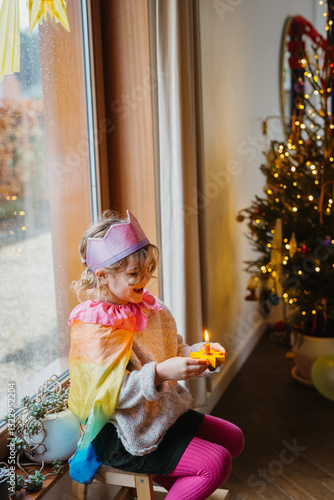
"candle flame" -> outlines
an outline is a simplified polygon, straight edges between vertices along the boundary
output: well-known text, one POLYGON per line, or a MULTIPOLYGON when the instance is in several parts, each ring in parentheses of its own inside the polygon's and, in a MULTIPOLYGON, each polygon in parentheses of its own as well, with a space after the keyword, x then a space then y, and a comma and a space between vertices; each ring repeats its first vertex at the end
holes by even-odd
POLYGON ((209 335, 207 330, 205 330, 204 335, 204 340, 207 342, 209 342, 209 335))

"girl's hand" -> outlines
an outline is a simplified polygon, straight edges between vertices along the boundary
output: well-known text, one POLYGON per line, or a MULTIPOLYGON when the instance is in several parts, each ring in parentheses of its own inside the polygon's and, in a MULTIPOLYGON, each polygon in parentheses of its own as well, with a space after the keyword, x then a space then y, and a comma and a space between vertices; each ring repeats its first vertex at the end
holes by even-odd
MULTIPOLYGON (((225 357, 226 355, 226 351, 224 347, 219 343, 211 343, 211 348, 215 351, 223 352, 222 353, 225 357)), ((204 345, 206 344, 203 344, 202 348, 204 349, 204 345)))
POLYGON ((203 359, 193 359, 189 357, 174 357, 166 360, 156 365, 156 373, 155 382, 156 386, 161 384, 167 380, 186 380, 190 378, 195 377, 199 375, 206 370, 208 366, 208 362, 203 359))

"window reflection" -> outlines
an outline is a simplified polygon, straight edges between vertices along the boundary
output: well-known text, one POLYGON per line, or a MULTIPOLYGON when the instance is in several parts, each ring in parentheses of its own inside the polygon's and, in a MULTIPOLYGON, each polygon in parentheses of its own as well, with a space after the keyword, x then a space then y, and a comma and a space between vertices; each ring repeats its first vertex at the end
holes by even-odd
POLYGON ((70 302, 69 283, 79 272, 75 265, 70 264, 70 256, 77 258, 78 240, 75 231, 82 233, 90 221, 90 192, 88 155, 76 151, 81 143, 77 138, 87 137, 86 108, 84 88, 80 0, 73 0, 68 6, 68 13, 72 19, 70 35, 59 25, 46 25, 28 34, 28 12, 26 0, 20 0, 21 46, 21 73, 5 76, 0 85, 0 262, 1 276, 0 299, 1 303, 0 328, 1 350, 0 357, 1 383, 0 394, 0 421, 7 412, 7 382, 16 381, 18 402, 25 394, 33 394, 43 380, 54 373, 59 375, 67 369, 69 344, 67 326, 68 311, 74 306, 70 302), (66 175, 66 157, 64 153, 70 147, 78 156, 79 160, 70 175, 66 175), (58 57, 61 52, 68 54, 70 45, 72 60, 58 57), (66 107, 59 96, 66 95, 71 105, 66 107), (57 175, 53 173, 55 153, 57 157, 57 175), (73 196, 66 196, 69 189, 73 196), (55 46, 59 52, 55 56, 55 46))
MULTIPOLYGON (((0 261, 2 276, 0 296, 2 313, 1 318, 1 330, 2 344, 0 363, 3 384, 1 389, 0 400, 7 394, 7 382, 14 380, 19 384, 52 362, 57 357, 56 312, 54 279, 50 225, 43 111, 43 103, 39 52, 38 29, 30 35, 24 25, 27 20, 27 9, 20 9, 23 26, 21 30, 21 73, 6 76, 0 84, 0 261)), ((0 417, 6 413, 6 401, 2 401, 0 408, 0 417)))

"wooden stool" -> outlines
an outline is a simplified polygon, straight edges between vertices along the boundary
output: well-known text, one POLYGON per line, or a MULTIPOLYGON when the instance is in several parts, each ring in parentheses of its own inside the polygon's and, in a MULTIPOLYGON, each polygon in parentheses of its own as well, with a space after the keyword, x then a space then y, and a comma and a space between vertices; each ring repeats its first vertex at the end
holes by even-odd
MULTIPOLYGON (((103 465, 101 465, 93 481, 122 487, 118 494, 115 496, 114 500, 129 500, 137 497, 138 500, 154 500, 154 491, 164 492, 168 492, 160 487, 153 486, 153 481, 154 475, 126 472, 103 465)), ((87 495, 88 485, 84 485, 72 480, 72 500, 87 500, 87 495)))

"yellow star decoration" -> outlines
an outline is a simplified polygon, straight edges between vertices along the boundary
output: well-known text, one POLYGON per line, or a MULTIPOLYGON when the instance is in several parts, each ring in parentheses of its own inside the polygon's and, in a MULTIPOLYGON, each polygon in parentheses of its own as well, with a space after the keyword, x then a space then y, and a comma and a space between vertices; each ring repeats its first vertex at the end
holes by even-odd
MULTIPOLYGON (((0 82, 5 75, 20 71, 20 31, 19 8, 19 0, 0 0, 1 5, 0 12, 0 82)), ((67 31, 70 31, 69 23, 66 11, 66 0, 27 0, 27 4, 29 12, 29 33, 32 31, 37 22, 42 22, 46 20, 48 15, 52 21, 60 22, 67 31)))
POLYGON ((190 353, 190 357, 194 359, 204 359, 208 360, 209 363, 212 368, 216 368, 216 361, 218 361, 222 364, 225 364, 225 357, 222 353, 221 351, 215 351, 212 349, 210 349, 210 354, 205 354, 205 350, 201 348, 199 352, 192 352, 190 353))
POLYGON ((20 71, 20 35, 19 12, 19 0, 3 0, 0 12, 0 81, 3 80, 4 75, 20 71))
POLYGON ((37 22, 43 22, 42 16, 44 16, 44 22, 49 14, 51 20, 55 19, 56 22, 60 22, 67 31, 70 31, 70 29, 66 11, 66 0, 29 0, 28 6, 29 10, 29 30, 30 34, 37 22))

